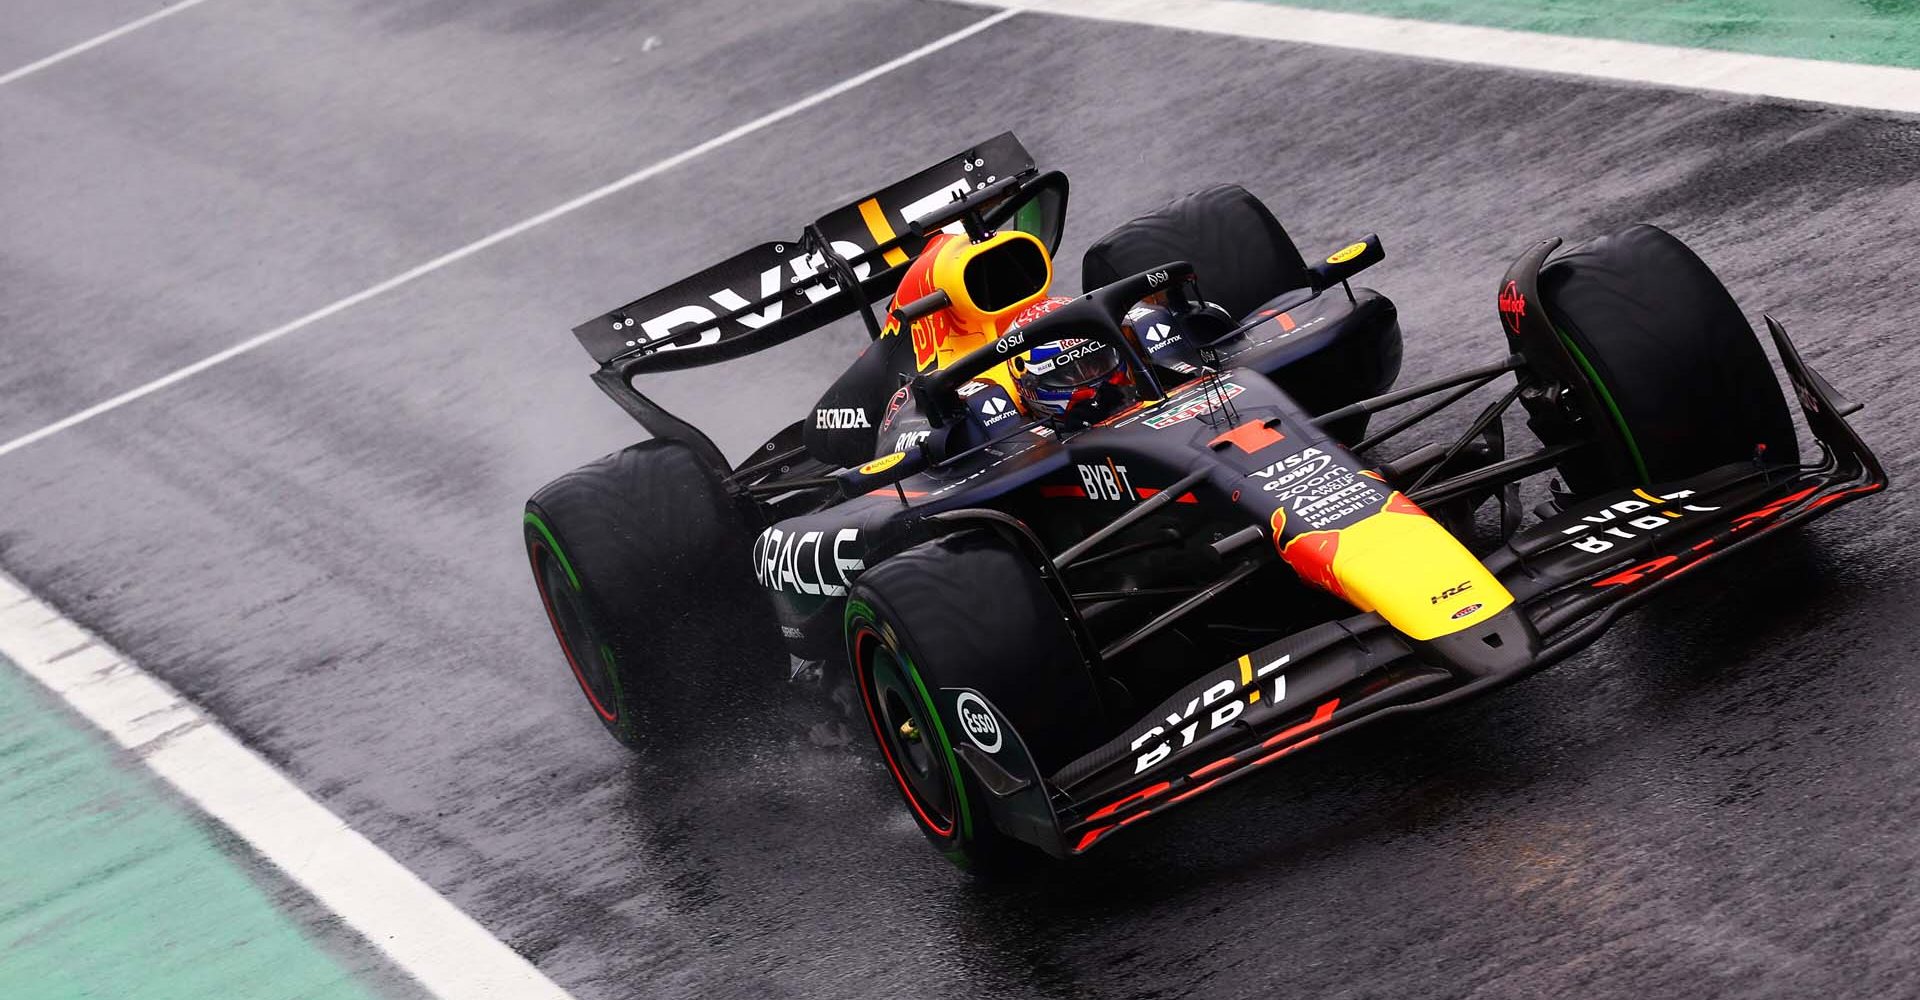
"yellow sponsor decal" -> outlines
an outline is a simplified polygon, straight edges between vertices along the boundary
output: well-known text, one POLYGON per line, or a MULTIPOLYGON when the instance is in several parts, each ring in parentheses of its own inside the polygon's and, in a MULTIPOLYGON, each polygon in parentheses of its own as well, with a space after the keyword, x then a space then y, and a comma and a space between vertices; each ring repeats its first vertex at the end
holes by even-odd
MULTIPOLYGON (((894 239, 896 235, 875 198, 859 202, 858 209, 870 233, 878 244, 894 239)), ((904 251, 893 247, 882 256, 889 266, 898 266, 907 262, 908 257, 904 251)))
POLYGON ((1513 598, 1495 576, 1449 532, 1423 513, 1402 512, 1413 505, 1390 503, 1387 508, 1339 531, 1331 569, 1347 599, 1362 611, 1376 611, 1399 631, 1416 640, 1434 639, 1480 623, 1513 603, 1513 598))
POLYGON ((858 467, 858 472, 864 475, 875 475, 891 469, 905 458, 905 451, 888 454, 858 467))
MULTIPOLYGON (((1241 676, 1241 683, 1243 687, 1251 687, 1254 679, 1254 674, 1249 656, 1244 654, 1237 658, 1241 676)), ((1248 695, 1248 705, 1259 701, 1260 693, 1256 688, 1248 695)))
POLYGON ((1354 243, 1340 249, 1326 259, 1327 264, 1336 264, 1343 263, 1356 257, 1366 250, 1368 244, 1363 241, 1354 243))

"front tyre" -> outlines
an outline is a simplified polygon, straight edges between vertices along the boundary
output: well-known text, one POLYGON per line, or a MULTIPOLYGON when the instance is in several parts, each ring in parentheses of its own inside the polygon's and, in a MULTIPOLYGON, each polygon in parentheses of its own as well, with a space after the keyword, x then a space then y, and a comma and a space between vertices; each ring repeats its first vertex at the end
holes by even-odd
POLYGON ((712 707, 736 702, 728 688, 745 684, 762 646, 772 650, 771 624, 751 579, 748 528, 714 471, 678 442, 650 439, 566 473, 534 494, 524 509, 523 534, 537 590, 571 672, 596 717, 615 738, 636 751, 683 738, 690 723, 716 715, 712 707))
POLYGON ((868 569, 851 588, 845 617, 848 652, 863 710, 890 775, 917 826, 935 848, 959 866, 985 875, 1018 867, 1038 854, 994 826, 985 791, 954 750, 955 740, 969 738, 952 727, 941 710, 950 688, 970 688, 985 696, 1010 722, 1043 773, 1050 773, 1100 743, 1103 713, 1095 684, 1069 622, 1036 569, 1019 550, 988 531, 966 531, 915 546, 868 569))
MULTIPOLYGON (((1570 251, 1546 265, 1539 273, 1539 289, 1552 329, 1590 391, 1587 424, 1597 432, 1602 447, 1578 454, 1561 467, 1568 484, 1583 494, 1681 480, 1713 468, 1761 457, 1772 464, 1792 464, 1799 456, 1793 423, 1780 387, 1757 337, 1727 290, 1699 257, 1677 238, 1651 225, 1637 225, 1570 251)), ((1522 351, 1538 351, 1541 345, 1522 344, 1522 351)))

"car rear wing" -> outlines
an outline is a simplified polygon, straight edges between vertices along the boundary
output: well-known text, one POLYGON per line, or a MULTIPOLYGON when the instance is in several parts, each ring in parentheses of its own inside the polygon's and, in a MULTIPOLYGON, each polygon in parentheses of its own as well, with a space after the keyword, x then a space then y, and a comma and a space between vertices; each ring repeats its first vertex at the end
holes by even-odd
POLYGON ((594 360, 605 366, 617 363, 628 374, 679 369, 730 360, 771 347, 855 312, 892 292, 932 232, 959 224, 969 216, 989 227, 1010 223, 1038 235, 1051 249, 1057 246, 1064 217, 1066 186, 1064 175, 1039 173, 1029 152, 1007 131, 817 219, 795 239, 764 243, 573 328, 573 332, 594 360))

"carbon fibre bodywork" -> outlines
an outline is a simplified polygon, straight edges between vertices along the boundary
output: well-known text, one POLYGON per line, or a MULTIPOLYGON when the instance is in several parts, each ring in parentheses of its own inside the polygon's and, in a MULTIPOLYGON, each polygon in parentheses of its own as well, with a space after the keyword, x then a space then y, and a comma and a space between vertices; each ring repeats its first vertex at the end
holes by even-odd
MULTIPOLYGON (((1697 566, 1885 487, 1886 477, 1877 459, 1844 418, 1856 408, 1806 365, 1783 327, 1769 317, 1768 327, 1822 456, 1806 466, 1741 463, 1678 482, 1595 497, 1516 534, 1482 560, 1515 599, 1504 621, 1460 634, 1461 649, 1424 649, 1373 612, 1346 616, 1260 646, 1198 678, 1144 714, 1114 740, 1047 774, 1011 738, 1002 754, 961 753, 990 793, 983 807, 1001 828, 1058 857, 1083 852, 1118 830, 1318 742, 1386 717, 1447 706, 1554 664, 1593 641, 1619 616, 1697 566), (1217 715, 1228 717, 1181 742, 1182 727, 1203 725, 1217 715)), ((992 703, 971 689, 949 688, 938 701, 957 727, 956 700, 963 694, 992 703)), ((993 709, 1004 732, 1012 726, 993 709)))
MULTIPOLYGON (((984 413, 1000 396, 992 391, 972 401, 970 419, 987 441, 952 460, 818 511, 777 520, 755 542, 755 576, 768 591, 792 655, 811 660, 832 659, 842 653, 841 614, 846 587, 863 567, 930 536, 929 516, 970 507, 993 507, 1034 526, 1050 542, 1064 548, 1124 503, 1144 501, 1190 472, 1185 466, 1222 422, 1216 411, 1279 415, 1295 426, 1312 427, 1312 416, 1285 387, 1306 386, 1327 408, 1385 389, 1398 373, 1400 338, 1395 308, 1384 296, 1362 287, 1352 297, 1322 292, 1266 317, 1220 347, 1220 357, 1239 363, 1210 391, 1201 380, 1171 391, 1166 399, 1080 432, 1065 434, 1020 419, 1017 412, 984 413), (1327 396, 1324 368, 1342 371, 1339 396, 1327 396), (1157 416, 1190 410, 1178 423, 1156 428, 1157 416), (1095 481, 1082 477, 1082 466, 1095 471, 1095 481)), ((1237 526, 1269 513, 1198 494, 1180 497, 1183 515, 1237 526)), ((1226 464, 1221 482, 1248 474, 1239 464, 1226 464)))
MULTIPOLYGON (((1376 720, 1451 704, 1545 668, 1591 642, 1626 611, 1700 564, 1885 487, 1883 468, 1845 419, 1855 408, 1808 366, 1779 322, 1766 324, 1820 457, 1805 462, 1775 376, 1730 294, 1684 243, 1651 226, 1636 226, 1555 257, 1559 239, 1534 244, 1501 279, 1496 303, 1509 354, 1491 363, 1397 390, 1401 335, 1392 303, 1348 280, 1384 255, 1371 235, 1309 266, 1293 251, 1278 286, 1238 285, 1234 301, 1264 303, 1236 324, 1207 297, 1195 263, 1173 258, 965 337, 961 348, 901 336, 923 318, 967 304, 972 293, 905 280, 921 252, 965 272, 968 247, 1057 245, 1066 179, 1040 172, 1007 134, 822 219, 795 245, 769 244, 576 329, 602 366, 594 380, 648 429, 699 454, 756 535, 751 566, 793 657, 835 665, 862 658, 857 632, 891 643, 893 627, 859 610, 956 566, 924 555, 992 534, 1005 573, 915 600, 920 630, 959 650, 946 678, 918 686, 920 715, 866 712, 883 752, 893 735, 949 759, 958 811, 1056 857, 1084 852, 1119 830, 1313 744, 1376 720), (874 341, 815 409, 730 469, 710 440, 635 391, 634 375, 726 360, 785 341, 851 311, 864 316, 874 341), (1115 352, 1137 402, 1090 425, 1030 422, 994 371, 1041 345, 1115 352), (1509 374, 1516 383, 1454 438, 1383 459, 1381 445, 1509 374), (1015 644, 976 648, 949 625, 979 590, 1017 594, 1015 644), (1084 682, 1070 700, 1007 708, 1052 664, 1084 682), (1541 448, 1509 456, 1503 416, 1518 401, 1541 448), (1530 525, 1520 506, 1521 481, 1555 472, 1530 525), (867 295, 900 287, 913 297, 891 303, 884 332, 867 295), (1021 218, 1043 235, 995 236, 991 224, 1021 218), (731 289, 759 272, 764 296, 751 302, 731 289), (1418 401, 1416 409, 1369 431, 1371 416, 1418 401), (1084 714, 1064 740, 1061 704, 1084 714)), ((1238 239, 1287 239, 1269 212, 1243 190, 1222 184, 1135 221, 1148 238, 1128 245, 1122 228, 1096 245, 1101 268, 1173 252, 1200 204, 1245 209, 1191 248, 1220 262, 1238 239)), ((936 847, 954 846, 956 824, 931 825, 915 787, 888 753, 888 766, 936 847)), ((1004 301, 1037 302, 1045 283, 1004 301)))

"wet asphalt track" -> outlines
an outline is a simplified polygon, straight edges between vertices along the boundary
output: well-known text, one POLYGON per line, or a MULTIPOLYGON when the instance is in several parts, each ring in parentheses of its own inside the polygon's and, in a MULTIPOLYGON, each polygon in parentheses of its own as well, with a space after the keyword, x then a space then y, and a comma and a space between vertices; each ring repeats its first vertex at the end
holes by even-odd
MULTIPOLYGON (((669 774, 638 764, 603 735, 565 674, 528 581, 516 526, 520 500, 548 477, 633 439, 634 427, 592 388, 568 326, 1008 126, 1075 183, 1063 277, 1076 286, 1078 250, 1126 215, 1209 180, 1237 180, 1268 199, 1310 252, 1377 229, 1390 255, 1368 280, 1401 304, 1411 376, 1498 350, 1493 279, 1532 239, 1654 220, 1692 241, 1753 313, 1776 309, 1837 385, 1872 404, 1858 419, 1901 486, 1916 479, 1914 330, 1920 329, 1920 128, 1915 122, 1024 15, 829 104, 0 462, 0 564, 205 705, 317 796, 580 997, 1210 996, 1911 996, 1920 970, 1920 715, 1911 501, 1903 491, 1846 509, 1793 539, 1699 576, 1582 657, 1470 707, 1333 744, 1116 841, 1081 866, 1025 888, 971 887, 924 847, 869 756, 811 745, 794 710, 669 774)), ((0 90, 0 439, 297 316, 985 16, 969 8, 896 0, 617 5, 582 0, 312 4, 218 0, 0 90)), ((840 328, 734 366, 682 376, 657 394, 709 421, 735 455, 801 410, 862 337, 840 328)), ((8 67, 147 11, 127 0, 0 0, 8 67)))

